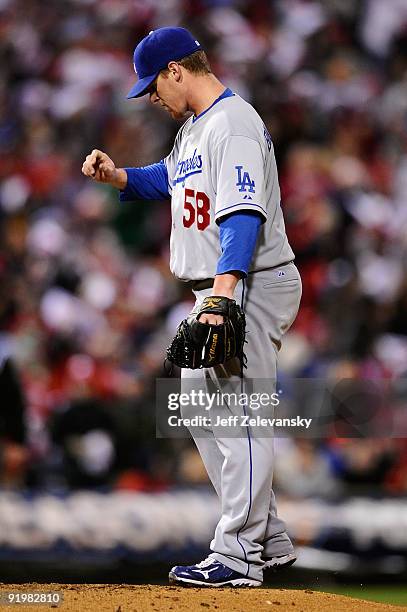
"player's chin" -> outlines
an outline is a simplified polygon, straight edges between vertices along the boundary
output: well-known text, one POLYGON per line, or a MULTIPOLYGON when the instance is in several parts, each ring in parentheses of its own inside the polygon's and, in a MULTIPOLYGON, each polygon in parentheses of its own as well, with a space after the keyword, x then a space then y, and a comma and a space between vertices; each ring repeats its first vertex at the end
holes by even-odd
POLYGON ((170 114, 173 119, 183 119, 185 115, 185 112, 165 105, 164 108, 165 111, 169 114, 170 114))
POLYGON ((182 113, 179 111, 172 109, 168 109, 169 114, 170 114, 173 119, 181 119, 184 117, 184 113, 182 113))

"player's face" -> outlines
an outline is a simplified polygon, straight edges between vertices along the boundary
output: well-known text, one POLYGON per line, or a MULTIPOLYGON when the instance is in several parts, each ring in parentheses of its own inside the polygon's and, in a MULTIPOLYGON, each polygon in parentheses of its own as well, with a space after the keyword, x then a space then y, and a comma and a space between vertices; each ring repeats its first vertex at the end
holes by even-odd
POLYGON ((158 76, 149 88, 148 93, 149 94, 151 103, 160 105, 175 119, 182 119, 187 111, 187 105, 182 94, 181 87, 179 83, 173 78, 173 75, 160 72, 158 76))

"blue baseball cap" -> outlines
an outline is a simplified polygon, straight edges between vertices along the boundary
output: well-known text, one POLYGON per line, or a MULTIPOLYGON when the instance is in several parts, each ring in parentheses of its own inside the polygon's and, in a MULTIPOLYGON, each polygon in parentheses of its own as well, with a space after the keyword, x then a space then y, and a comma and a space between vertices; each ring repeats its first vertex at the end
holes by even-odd
POLYGON ((135 71, 138 76, 138 80, 127 96, 128 99, 140 97, 146 94, 149 87, 158 75, 161 70, 165 69, 170 61, 176 61, 190 55, 196 51, 202 48, 200 44, 187 29, 179 27, 164 27, 159 29, 151 31, 148 36, 142 39, 135 49, 133 58, 135 71))

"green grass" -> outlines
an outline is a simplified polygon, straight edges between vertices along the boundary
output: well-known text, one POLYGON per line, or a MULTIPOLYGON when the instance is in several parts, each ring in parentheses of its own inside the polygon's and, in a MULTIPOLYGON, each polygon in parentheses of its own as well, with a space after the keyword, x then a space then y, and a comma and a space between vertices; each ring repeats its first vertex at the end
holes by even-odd
POLYGON ((315 590, 326 592, 335 593, 341 595, 384 603, 407 606, 407 586, 383 585, 374 586, 370 585, 357 586, 351 585, 353 586, 339 586, 319 587, 315 590))

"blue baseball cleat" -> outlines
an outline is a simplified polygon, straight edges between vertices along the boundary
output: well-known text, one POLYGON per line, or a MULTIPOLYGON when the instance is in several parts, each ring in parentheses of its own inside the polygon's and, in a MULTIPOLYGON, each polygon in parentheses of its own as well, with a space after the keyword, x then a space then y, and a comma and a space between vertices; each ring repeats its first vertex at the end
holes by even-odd
POLYGON ((220 562, 210 557, 197 564, 189 566, 174 566, 169 573, 169 583, 176 584, 182 586, 215 587, 222 587, 226 586, 239 587, 258 587, 262 585, 262 582, 245 576, 227 567, 220 562))

